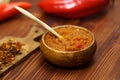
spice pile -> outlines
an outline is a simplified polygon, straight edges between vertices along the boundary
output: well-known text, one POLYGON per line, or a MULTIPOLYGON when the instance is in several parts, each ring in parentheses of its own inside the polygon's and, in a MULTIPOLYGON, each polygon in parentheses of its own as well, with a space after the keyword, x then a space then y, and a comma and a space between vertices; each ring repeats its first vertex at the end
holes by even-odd
POLYGON ((13 64, 11 63, 15 60, 15 56, 22 54, 21 50, 22 52, 22 46, 25 44, 22 44, 19 42, 12 40, 10 40, 6 42, 1 44, 0 47, 0 71, 2 68, 2 66, 7 66, 11 64, 13 64))

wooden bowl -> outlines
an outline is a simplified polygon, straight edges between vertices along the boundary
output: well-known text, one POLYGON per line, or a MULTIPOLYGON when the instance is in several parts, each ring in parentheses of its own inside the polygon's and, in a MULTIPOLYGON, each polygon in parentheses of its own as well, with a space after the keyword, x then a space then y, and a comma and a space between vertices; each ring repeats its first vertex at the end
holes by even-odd
POLYGON ((89 46, 88 46, 83 49, 71 51, 67 51, 59 50, 53 48, 47 45, 45 41, 45 37, 48 33, 49 32, 45 32, 42 37, 40 43, 40 48, 44 56, 49 62, 58 66, 65 67, 74 67, 79 66, 88 62, 92 60, 93 57, 96 50, 96 41, 93 33, 87 29, 79 26, 71 25, 60 25, 62 26, 57 26, 52 29, 57 29, 67 27, 72 27, 85 31, 89 34, 91 35, 92 39, 92 40, 89 46))

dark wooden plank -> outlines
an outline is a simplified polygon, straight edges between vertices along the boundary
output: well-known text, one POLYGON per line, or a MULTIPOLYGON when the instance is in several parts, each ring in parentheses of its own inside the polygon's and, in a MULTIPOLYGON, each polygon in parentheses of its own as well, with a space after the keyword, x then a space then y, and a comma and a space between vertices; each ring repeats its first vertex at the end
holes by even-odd
MULTIPOLYGON (((80 67, 75 69, 66 69, 57 67, 47 62, 44 58, 40 50, 41 49, 37 49, 32 56, 31 56, 25 61, 21 64, 17 66, 13 69, 1 79, 6 80, 51 80, 49 79, 54 80, 119 80, 120 78, 120 67, 119 69, 120 63, 120 17, 120 0, 115 0, 115 5, 105 12, 98 14, 100 15, 90 17, 85 19, 73 19, 75 20, 69 19, 65 19, 58 17, 53 16, 48 14, 43 13, 37 6, 37 3, 40 1, 38 0, 24 0, 33 3, 33 6, 29 11, 36 15, 38 17, 52 27, 57 25, 72 24, 85 27, 91 30, 95 35, 97 43, 97 50, 95 54, 94 59, 91 63, 80 67)), ((0 22, 0 39, 1 39, 6 36, 11 36, 22 37, 26 36, 30 29, 32 25, 37 25, 38 27, 44 29, 36 23, 26 17, 22 15, 18 15, 18 16, 3 22, 0 22)), ((13 0, 11 1, 16 1, 14 0, 13 0)), ((20 0, 19 0, 17 1, 22 1, 20 0)))
POLYGON ((39 42, 36 42, 34 39, 42 35, 43 34, 43 30, 37 27, 38 26, 33 26, 31 30, 29 31, 28 35, 22 38, 18 37, 11 36, 7 36, 3 38, 0 40, 0 44, 3 44, 5 41, 5 43, 9 41, 11 39, 15 40, 16 41, 22 43, 20 44, 24 44, 24 46, 22 46, 22 50, 23 48, 22 53, 22 54, 15 56, 15 59, 10 65, 6 66, 2 66, 1 65, 2 69, 0 69, 0 77, 1 77, 7 73, 7 72, 11 70, 11 68, 15 67, 15 65, 16 65, 22 61, 23 61, 23 59, 27 58, 29 54, 30 56, 32 52, 33 51, 39 47, 39 42))

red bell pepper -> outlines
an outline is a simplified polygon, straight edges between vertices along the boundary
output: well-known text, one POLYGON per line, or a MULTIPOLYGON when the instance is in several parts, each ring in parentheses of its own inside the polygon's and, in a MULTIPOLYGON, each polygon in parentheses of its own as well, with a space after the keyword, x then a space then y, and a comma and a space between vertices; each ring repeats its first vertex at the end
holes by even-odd
POLYGON ((20 12, 18 11, 14 8, 14 6, 18 6, 24 8, 24 9, 28 9, 28 8, 32 7, 32 4, 31 4, 27 2, 13 2, 9 3, 6 3, 0 4, 0 21, 2 21, 16 15, 20 12))
POLYGON ((67 18, 79 18, 89 16, 100 12, 104 9, 109 5, 111 0, 43 0, 38 3, 39 8, 48 13, 60 16, 67 18))

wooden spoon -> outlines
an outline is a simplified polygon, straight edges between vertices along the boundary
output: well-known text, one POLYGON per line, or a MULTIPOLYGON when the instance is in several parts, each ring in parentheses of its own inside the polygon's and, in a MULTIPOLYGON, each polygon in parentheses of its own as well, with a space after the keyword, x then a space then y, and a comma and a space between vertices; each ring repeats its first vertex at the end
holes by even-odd
POLYGON ((56 36, 61 39, 62 39, 64 38, 53 29, 45 23, 44 22, 40 20, 29 12, 17 6, 15 6, 16 9, 26 16, 33 20, 41 25, 45 28, 56 36))

